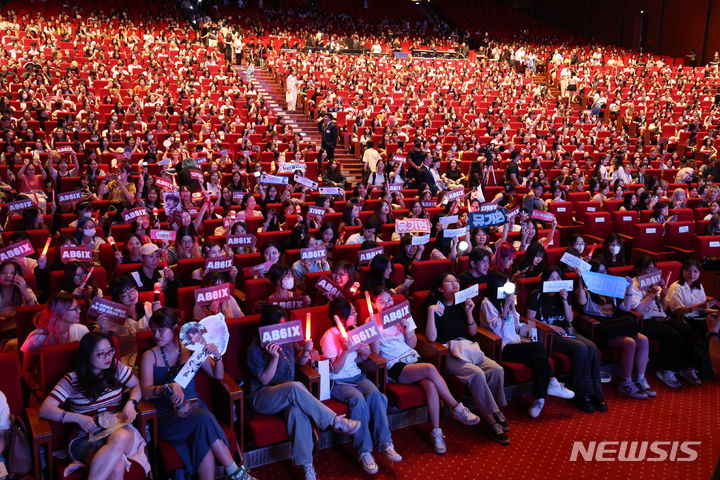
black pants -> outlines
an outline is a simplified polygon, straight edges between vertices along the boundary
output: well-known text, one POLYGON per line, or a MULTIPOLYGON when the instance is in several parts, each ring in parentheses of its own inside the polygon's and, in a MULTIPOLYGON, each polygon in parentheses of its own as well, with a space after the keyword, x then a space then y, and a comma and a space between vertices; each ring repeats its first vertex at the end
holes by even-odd
POLYGON ((335 145, 333 144, 327 143, 323 141, 322 143, 322 147, 327 153, 327 160, 334 159, 334 153, 335 145))
POLYGON ((523 343, 509 344, 504 347, 502 351, 502 360, 506 361, 522 363, 529 366, 533 373, 533 396, 536 398, 543 398, 546 396, 550 378, 554 376, 552 369, 547 357, 547 354, 542 344, 537 342, 523 343))
POLYGON ((694 330, 683 320, 659 318, 649 318, 644 320, 644 333, 650 338, 660 343, 659 365, 662 370, 670 370, 675 371, 699 366, 695 347, 696 339, 694 330))
POLYGON ((595 396, 599 398, 603 398, 600 376, 600 369, 599 352, 595 344, 590 340, 578 334, 576 338, 570 338, 557 335, 553 337, 553 351, 569 355, 572 360, 572 380, 575 393, 580 396, 595 396))

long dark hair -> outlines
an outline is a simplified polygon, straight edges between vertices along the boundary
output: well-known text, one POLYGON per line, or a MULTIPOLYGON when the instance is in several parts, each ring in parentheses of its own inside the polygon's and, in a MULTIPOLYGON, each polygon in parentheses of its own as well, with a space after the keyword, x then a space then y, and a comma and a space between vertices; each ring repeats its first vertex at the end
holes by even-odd
POLYGON ((498 290, 504 286, 508 281, 508 276, 501 272, 496 271, 492 271, 488 273, 486 297, 500 313, 502 310, 502 300, 497 298, 498 296, 498 290))
POLYGON ((366 278, 364 290, 369 290, 378 285, 388 287, 389 281, 385 279, 385 272, 390 264, 392 266, 392 261, 388 256, 380 254, 375 256, 370 262, 369 271, 366 278))
MULTIPOLYGON (((680 275, 677 281, 679 285, 685 285, 686 281, 683 276, 682 273, 690 268, 694 266, 702 273, 702 267, 700 262, 695 259, 688 259, 683 262, 680 275)), ((700 280, 698 280, 688 285, 691 290, 698 289, 702 287, 700 280)))
POLYGON ((91 361, 96 346, 103 340, 107 340, 110 345, 114 347, 111 336, 102 332, 97 331, 87 334, 81 339, 78 352, 76 371, 79 391, 90 400, 95 400, 106 391, 121 388, 120 382, 116 379, 117 365, 117 359, 113 359, 109 368, 96 375, 93 371, 93 367, 91 361))
POLYGON ((527 274, 534 274, 529 276, 534 276, 545 268, 547 261, 547 256, 544 247, 538 241, 530 244, 521 258, 515 270, 516 271, 521 271, 527 269, 527 274), (542 254, 543 258, 541 262, 538 266, 534 266, 534 258, 539 255, 542 254))

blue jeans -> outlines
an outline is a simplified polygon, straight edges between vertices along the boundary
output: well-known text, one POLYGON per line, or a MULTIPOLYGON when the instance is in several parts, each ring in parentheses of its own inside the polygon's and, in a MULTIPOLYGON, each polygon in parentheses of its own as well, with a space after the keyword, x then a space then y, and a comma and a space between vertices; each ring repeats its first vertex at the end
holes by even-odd
POLYGON ((353 445, 357 453, 372 452, 374 446, 382 446, 392 442, 391 434, 388 425, 387 412, 388 398, 378 390, 377 386, 361 374, 360 376, 335 381, 334 385, 331 390, 331 397, 335 400, 349 404, 349 417, 359 421, 363 424, 353 438, 353 445))

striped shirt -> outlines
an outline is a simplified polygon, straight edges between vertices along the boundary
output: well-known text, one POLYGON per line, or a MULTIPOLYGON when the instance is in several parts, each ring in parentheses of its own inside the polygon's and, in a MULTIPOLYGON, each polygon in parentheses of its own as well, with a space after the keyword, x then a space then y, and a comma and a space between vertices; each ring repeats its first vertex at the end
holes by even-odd
POLYGON ((121 362, 117 362, 117 371, 115 377, 123 387, 115 389, 106 389, 97 399, 93 400, 86 397, 80 390, 77 375, 75 371, 70 372, 61 379, 50 393, 50 395, 61 404, 67 403, 68 410, 74 413, 85 414, 103 409, 109 409, 114 410, 120 406, 123 388, 133 377, 131 369, 121 362))

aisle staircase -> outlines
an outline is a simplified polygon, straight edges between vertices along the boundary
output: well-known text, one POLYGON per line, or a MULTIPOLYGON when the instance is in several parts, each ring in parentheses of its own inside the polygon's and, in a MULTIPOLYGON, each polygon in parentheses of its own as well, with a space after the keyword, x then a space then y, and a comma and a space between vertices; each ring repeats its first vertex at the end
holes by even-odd
MULTIPOLYGON (((288 112, 286 108, 285 91, 283 87, 265 67, 256 67, 254 74, 254 82, 257 90, 265 97, 270 108, 277 114, 283 115, 286 119, 286 123, 290 125, 294 132, 299 132, 304 139, 315 144, 317 149, 321 148, 322 139, 315 119, 310 118, 308 114, 299 110, 288 112)), ((335 149, 335 158, 341 165, 342 171, 348 181, 352 184, 362 180, 362 163, 360 159, 349 152, 345 146, 339 144, 335 149)))

